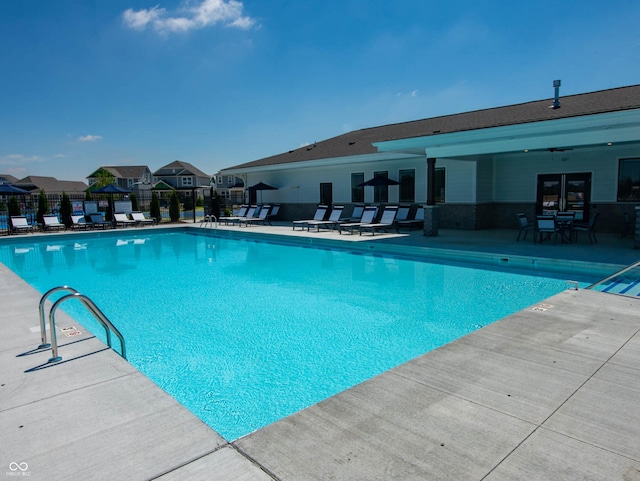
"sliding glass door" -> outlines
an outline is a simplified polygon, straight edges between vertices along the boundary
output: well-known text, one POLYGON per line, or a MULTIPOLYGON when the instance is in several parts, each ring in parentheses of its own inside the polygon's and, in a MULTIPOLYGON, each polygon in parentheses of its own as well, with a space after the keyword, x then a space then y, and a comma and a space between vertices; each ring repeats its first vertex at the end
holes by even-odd
POLYGON ((537 214, 550 215, 554 215, 558 212, 575 212, 575 220, 582 220, 587 221, 589 218, 589 208, 591 188, 591 173, 574 173, 570 174, 547 174, 538 176, 537 189, 537 201, 536 206, 537 214))

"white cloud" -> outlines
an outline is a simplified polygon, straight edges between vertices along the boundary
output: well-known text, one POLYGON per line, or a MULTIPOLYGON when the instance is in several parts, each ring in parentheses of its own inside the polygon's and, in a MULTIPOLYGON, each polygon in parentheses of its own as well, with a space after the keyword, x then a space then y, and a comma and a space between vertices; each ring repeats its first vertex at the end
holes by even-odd
POLYGON ((102 138, 102 136, 98 135, 93 135, 89 134, 89 135, 82 136, 77 138, 78 143, 79 142, 92 142, 103 139, 102 138))
POLYGON ((181 32, 222 24, 228 26, 245 30, 252 28, 257 23, 251 17, 243 16, 243 3, 236 0, 203 0, 194 6, 190 6, 185 2, 176 14, 167 14, 167 10, 158 5, 150 9, 143 9, 136 11, 128 8, 123 14, 123 22, 127 27, 138 30, 142 30, 149 26, 161 33, 181 32))
POLYGON ((0 165, 5 166, 18 166, 37 162, 41 162, 45 160, 43 157, 36 155, 32 155, 28 156, 23 154, 9 154, 0 156, 0 165))

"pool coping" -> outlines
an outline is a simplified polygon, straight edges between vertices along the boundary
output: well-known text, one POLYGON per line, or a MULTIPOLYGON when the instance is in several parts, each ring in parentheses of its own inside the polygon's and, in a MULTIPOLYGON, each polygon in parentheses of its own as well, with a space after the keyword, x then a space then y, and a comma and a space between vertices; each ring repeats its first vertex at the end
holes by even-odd
MULTIPOLYGON (((4 266, 0 270, 0 287, 5 308, 0 315, 2 392, 5 402, 0 407, 0 428, 11 436, 12 444, 1 449, 0 464, 7 472, 17 472, 26 464, 34 477, 111 478, 124 475, 133 479, 173 479, 216 473, 222 479, 321 479, 331 475, 336 479, 380 478, 384 472, 403 479, 413 479, 418 474, 438 477, 448 470, 460 474, 456 479, 542 479, 567 468, 550 462, 540 467, 539 456, 556 457, 555 451, 566 454, 564 462, 574 469, 577 477, 587 469, 611 475, 640 472, 640 460, 615 443, 619 412, 638 420, 638 406, 628 404, 629 392, 637 399, 640 368, 640 323, 636 315, 640 300, 589 291, 567 291, 465 337, 229 444, 221 437, 92 336, 79 337, 64 347, 70 362, 32 372, 24 372, 47 361, 48 352, 29 352, 37 345, 39 334, 28 330, 37 324, 38 293, 4 266), (478 400, 437 384, 455 376, 435 376, 452 350, 465 368, 458 371, 460 385, 469 392, 479 389, 493 399, 500 390, 483 384, 483 378, 495 379, 494 370, 507 374, 521 362, 546 374, 546 383, 553 383, 546 364, 559 355, 565 363, 562 369, 551 372, 560 379, 590 366, 574 383, 579 386, 562 397, 555 393, 556 408, 545 418, 532 419, 502 410, 485 399, 478 400), (446 442, 430 433, 435 426, 444 437, 449 421, 455 429, 468 430, 469 442, 479 446, 488 443, 492 461, 479 461, 473 444, 446 442), (584 425, 605 427, 607 445, 597 442, 565 421, 576 415, 584 425), (608 383, 610 394, 607 419, 600 404, 590 406, 589 396, 598 383, 608 383), (477 366, 467 364, 480 349, 488 358, 508 351, 506 371, 502 363, 477 366), (483 422, 502 422, 510 435, 494 446, 501 435, 483 422), (451 415, 440 409, 447 401, 465 423, 453 423, 451 415), (401 395, 402 418, 398 418, 398 400, 385 393, 401 395), (611 318, 605 326, 598 321, 603 315, 611 318), (540 477, 531 476, 531 466, 535 466, 540 477), (467 462, 455 452, 467 453, 467 462), (418 445, 430 448, 415 452, 418 445), (520 471, 529 477, 517 478, 520 471), (414 420, 408 426, 402 419, 414 420)), ((640 440, 639 424, 630 422, 622 434, 626 444, 637 445, 640 440)), ((521 397, 535 398, 541 385, 522 386, 521 397)))

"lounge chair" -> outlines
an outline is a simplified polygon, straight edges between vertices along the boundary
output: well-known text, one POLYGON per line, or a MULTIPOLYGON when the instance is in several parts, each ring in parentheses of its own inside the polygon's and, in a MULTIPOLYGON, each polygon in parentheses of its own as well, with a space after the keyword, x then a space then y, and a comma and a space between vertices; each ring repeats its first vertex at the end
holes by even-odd
POLYGON ((26 216, 11 216, 10 220, 11 222, 11 233, 29 232, 33 232, 33 226, 28 223, 26 216))
POLYGON ((356 204, 353 209, 352 213, 350 217, 344 219, 345 224, 346 223, 353 222, 359 222, 361 218, 364 211, 365 205, 363 204, 356 204))
POLYGON ((519 226, 519 232, 517 238, 517 242, 519 242, 521 236, 524 231, 524 235, 523 240, 525 240, 529 231, 531 230, 535 231, 536 226, 534 224, 530 224, 525 214, 523 213, 518 213, 517 215, 519 226))
POLYGON ((261 224, 265 225, 268 221, 267 220, 271 207, 270 205, 265 205, 260 207, 259 212, 254 211, 254 216, 250 217, 243 218, 239 218, 238 223, 240 228, 243 224, 247 227, 252 224, 261 224))
POLYGON ((278 214, 280 209, 280 205, 276 203, 271 209, 268 215, 267 216, 267 222, 270 226, 271 224, 271 220, 275 219, 278 214))
POLYGON ((105 229, 112 226, 113 225, 109 222, 104 220, 102 214, 98 213, 91 213, 93 214, 89 214, 90 222, 91 227, 94 229, 100 228, 101 229, 105 229))
POLYGON ((231 223, 235 222, 240 218, 245 218, 249 209, 249 205, 242 205, 238 211, 234 215, 228 216, 222 216, 218 219, 219 223, 223 223, 226 225, 228 225, 230 221, 231 223))
POLYGON ((344 223, 339 225, 339 234, 342 234, 343 230, 353 235, 354 230, 359 228, 362 224, 372 224, 376 215, 377 211, 377 206, 366 206, 363 211, 362 216, 359 222, 348 223, 344 223))
POLYGON ((319 232, 320 228, 334 229, 340 224, 341 220, 340 221, 345 206, 333 206, 332 210, 328 220, 318 220, 320 221, 311 220, 307 222, 307 231, 309 231, 311 227, 315 227, 317 232, 319 232))
POLYGON ((298 226, 302 230, 307 226, 309 221, 317 221, 324 220, 324 218, 328 209, 328 205, 318 205, 315 213, 313 219, 297 220, 293 221, 292 226, 294 231, 298 226))
POLYGON ((145 225, 155 225, 156 223, 156 219, 154 218, 146 218, 143 212, 138 211, 135 211, 131 212, 131 217, 133 221, 134 221, 136 226, 145 225))
POLYGON ((402 221, 406 221, 408 218, 410 210, 410 206, 399 206, 394 222, 394 226, 397 232, 398 230, 399 232, 398 223, 402 221))
POLYGON ((65 230, 66 228, 65 224, 59 222, 57 215, 43 215, 43 222, 42 229, 45 231, 61 230, 65 230))
POLYGON ((135 221, 128 218, 126 213, 122 212, 120 213, 114 213, 114 224, 116 228, 120 225, 124 228, 124 227, 131 226, 135 226, 136 222, 135 221))
POLYGON ((422 207, 418 207, 412 219, 401 221, 396 222, 396 228, 398 233, 402 227, 408 226, 410 231, 412 230, 414 226, 418 227, 418 228, 424 225, 424 210, 422 207))
POLYGON ((389 228, 393 228, 394 226, 395 218, 398 212, 398 206, 386 206, 381 217, 379 223, 363 224, 358 227, 360 236, 363 232, 370 231, 374 237, 376 231, 385 231, 389 228))
POLYGON ((72 230, 78 230, 82 229, 83 230, 87 229, 91 227, 91 224, 86 221, 85 215, 72 215, 71 218, 72 222, 71 227, 72 230))

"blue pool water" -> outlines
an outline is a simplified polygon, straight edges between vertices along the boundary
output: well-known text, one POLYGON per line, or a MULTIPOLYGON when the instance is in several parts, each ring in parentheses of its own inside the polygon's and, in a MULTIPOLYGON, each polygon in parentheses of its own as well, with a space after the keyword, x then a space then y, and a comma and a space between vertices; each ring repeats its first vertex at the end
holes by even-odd
MULTIPOLYGON (((126 231, 93 235, 40 237, 0 244, 0 260, 42 293, 53 287, 67 284, 89 296, 124 334, 129 361, 229 441, 275 421, 567 288, 564 276, 559 278, 359 254, 341 251, 208 236, 200 232, 166 231, 159 233, 126 231)), ((104 341, 102 329, 75 300, 64 304, 62 308, 104 341)))

